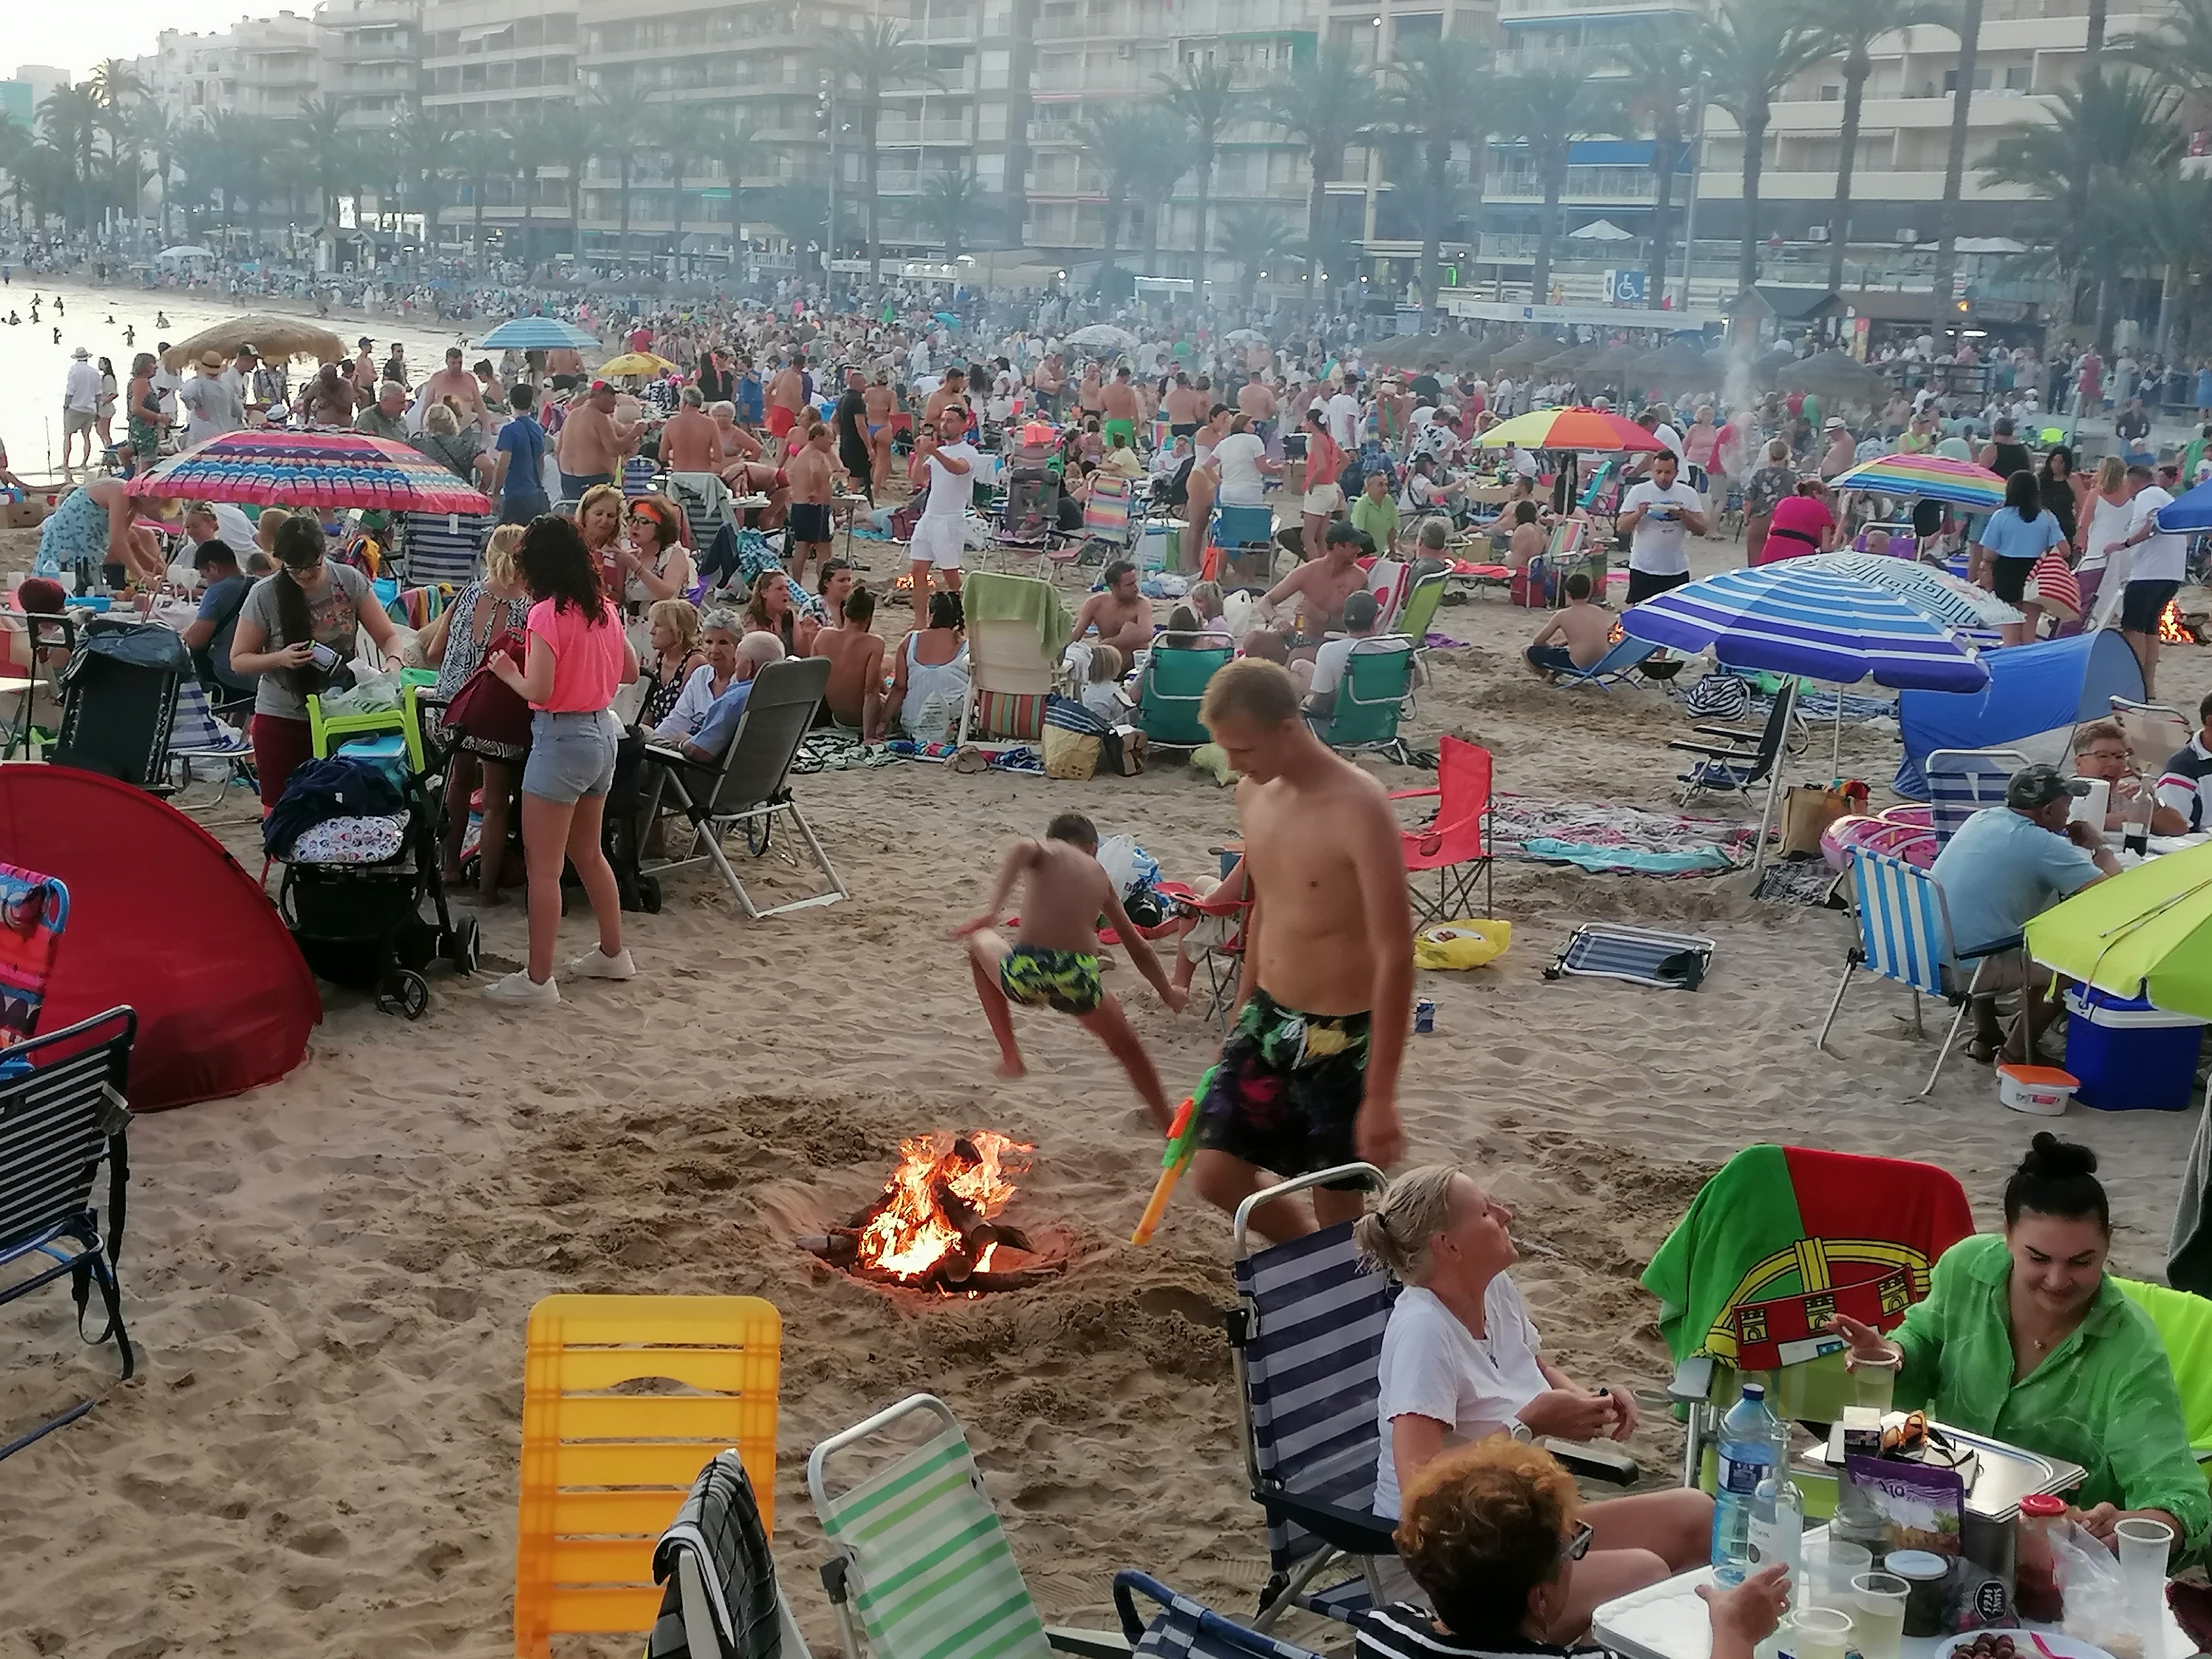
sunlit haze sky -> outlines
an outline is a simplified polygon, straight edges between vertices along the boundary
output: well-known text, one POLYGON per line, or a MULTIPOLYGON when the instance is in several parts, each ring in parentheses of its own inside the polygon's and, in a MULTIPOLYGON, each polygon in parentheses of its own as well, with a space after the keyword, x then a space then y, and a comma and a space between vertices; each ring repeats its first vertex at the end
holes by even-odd
POLYGON ((228 27, 245 15, 270 15, 285 9, 311 14, 314 0, 286 0, 258 7, 240 3, 240 0, 88 0, 82 5, 46 5, 35 0, 10 0, 5 8, 9 14, 0 50, 0 78, 14 76, 21 64, 46 64, 65 69, 76 81, 88 77, 94 64, 107 57, 129 58, 152 53, 161 28, 207 33, 228 27))

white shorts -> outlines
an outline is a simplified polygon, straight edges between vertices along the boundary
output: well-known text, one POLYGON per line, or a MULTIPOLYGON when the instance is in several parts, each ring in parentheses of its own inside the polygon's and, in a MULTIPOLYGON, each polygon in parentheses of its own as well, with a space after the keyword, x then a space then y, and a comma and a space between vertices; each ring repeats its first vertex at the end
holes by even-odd
POLYGON ((926 514, 916 523, 909 544, 910 559, 916 563, 929 563, 941 569, 961 569, 964 558, 964 518, 953 516, 934 519, 926 514))
POLYGON ((1305 492, 1303 501, 1303 512, 1307 514, 1323 515, 1331 514, 1344 506, 1344 497, 1340 486, 1333 481, 1310 489, 1305 492))

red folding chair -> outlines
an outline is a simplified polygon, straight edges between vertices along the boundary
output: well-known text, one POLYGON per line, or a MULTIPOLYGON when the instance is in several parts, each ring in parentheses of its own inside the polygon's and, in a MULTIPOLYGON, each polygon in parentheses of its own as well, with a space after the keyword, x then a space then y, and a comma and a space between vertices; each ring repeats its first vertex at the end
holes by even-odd
POLYGON ((1494 886, 1489 838, 1493 762, 1490 750, 1448 734, 1440 740, 1438 785, 1426 789, 1391 792, 1390 800, 1437 798, 1438 809, 1428 825, 1401 831, 1403 857, 1417 926, 1470 916, 1478 874, 1484 887, 1482 916, 1494 915, 1494 886), (1433 895, 1423 886, 1421 877, 1436 876, 1433 895))

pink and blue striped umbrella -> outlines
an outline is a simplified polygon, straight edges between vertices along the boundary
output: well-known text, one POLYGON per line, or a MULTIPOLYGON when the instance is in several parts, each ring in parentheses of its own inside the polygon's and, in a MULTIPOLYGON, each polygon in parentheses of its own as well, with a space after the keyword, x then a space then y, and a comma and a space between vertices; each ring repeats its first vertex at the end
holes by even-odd
POLYGON ((491 509, 489 499, 437 462, 404 445, 359 432, 248 428, 225 434, 157 465, 126 484, 130 495, 275 506, 480 514, 491 509))
POLYGON ((1620 621, 1626 634, 1690 653, 1711 648, 1721 664, 1849 684, 1869 678, 1893 688, 1972 692, 1985 688, 1990 677, 1972 642, 1887 588, 1803 559, 1752 568, 1725 571, 1669 591, 1626 610, 1620 621))
POLYGON ((1895 453, 1862 462, 1828 481, 1834 490, 1879 494, 1902 499, 1932 499, 1980 512, 1994 512, 2003 505, 2007 480, 1979 465, 1937 455, 1895 453))

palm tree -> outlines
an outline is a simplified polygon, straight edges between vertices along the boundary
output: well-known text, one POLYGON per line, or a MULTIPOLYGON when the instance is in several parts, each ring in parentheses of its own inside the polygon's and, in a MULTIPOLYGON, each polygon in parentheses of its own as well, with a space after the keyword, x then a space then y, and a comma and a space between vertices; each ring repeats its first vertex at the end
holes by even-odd
POLYGON ((1306 227, 1308 303, 1318 305, 1319 276, 1336 240, 1327 234, 1326 185, 1342 171, 1346 149, 1370 132, 1382 120, 1388 104, 1370 70, 1349 53, 1333 47, 1294 65, 1288 77, 1267 93, 1267 118, 1306 145, 1310 173, 1306 227))
POLYGON ((617 169, 618 192, 618 230, 616 248, 617 261, 626 261, 629 252, 630 204, 634 180, 641 157, 655 147, 653 131, 658 121, 658 107, 652 103, 648 89, 633 79, 611 86, 603 84, 595 90, 590 105, 599 128, 599 141, 595 154, 600 161, 611 162, 617 169))
POLYGON ((1480 167, 1486 141, 1498 126, 1504 101, 1490 51, 1471 34, 1449 34, 1426 43, 1420 56, 1393 61, 1390 123, 1399 131, 1418 141, 1421 179, 1423 243, 1419 277, 1427 314, 1434 316, 1439 278, 1440 249, 1443 230, 1455 216, 1463 194, 1454 180, 1454 145, 1465 143, 1472 152, 1468 178, 1476 188, 1471 236, 1480 246, 1480 167))
POLYGON ((1932 288, 1933 334, 1940 349, 1949 337, 1955 315, 1952 296, 1956 264, 1956 224, 1964 179, 1970 110, 1972 98, 1984 6, 1983 0, 1962 0, 1954 26, 1960 38, 1946 170, 1940 233, 1932 288))
POLYGON ((304 100, 301 106, 303 131, 299 137, 308 159, 309 170, 318 191, 318 210, 324 225, 335 228, 337 221, 336 199, 356 173, 359 159, 341 124, 344 112, 343 104, 334 97, 304 100))
POLYGON ((973 173, 965 169, 949 169, 931 173, 921 185, 918 204, 919 216, 945 245, 946 261, 956 261, 963 252, 964 232, 977 216, 983 204, 983 194, 973 173))
POLYGON ((469 182, 471 209, 471 258, 473 265, 481 271, 483 260, 484 206, 491 178, 504 173, 512 165, 514 151, 510 135, 495 127, 474 127, 459 134, 453 158, 457 173, 469 182))
POLYGON ((1827 291, 1840 293, 1843 281, 1856 148, 1860 133, 1866 85, 1872 74, 1871 46, 1877 38, 1917 26, 1946 23, 1954 13, 1945 0, 1854 0, 1852 4, 1823 12, 1818 30, 1829 54, 1843 58, 1844 103, 1836 191, 1827 227, 1830 252, 1827 291))
POLYGON ((453 169, 459 133, 457 125, 444 113, 417 108, 406 109, 392 129, 399 175, 423 219, 425 252, 438 246, 440 213, 444 203, 443 183, 453 169))
POLYGON ((543 148, 534 153, 566 169, 572 227, 571 257, 580 263, 582 258, 584 212, 583 180, 590 159, 600 148, 600 135, 596 112, 582 104, 564 102, 554 105, 547 112, 542 130, 537 136, 543 148))
POLYGON ((1212 167, 1223 132, 1242 111, 1246 96, 1235 87, 1233 71, 1224 64, 1186 62, 1179 76, 1154 75, 1164 88, 1158 99, 1162 106, 1182 124, 1188 136, 1190 160, 1196 176, 1196 217, 1194 244, 1198 298, 1202 301, 1208 248, 1208 216, 1212 167))
MULTIPOLYGON (((2171 10, 2155 33, 2124 35, 2112 44, 2112 55, 2141 65, 2163 83, 2185 94, 2212 90, 2212 0, 2174 0, 2171 10)), ((2093 27, 2101 23, 2102 3, 2100 0, 2091 19, 2093 27)))
POLYGON ((686 161, 701 154, 705 145, 698 125, 700 112, 697 106, 672 103, 653 106, 653 118, 647 126, 653 146, 667 158, 671 179, 672 269, 680 281, 684 267, 682 245, 684 228, 684 184, 686 161))
POLYGON ((1577 68, 1523 70, 1512 80, 1504 130, 1524 143, 1542 198, 1537 250, 1532 276, 1532 299, 1535 304, 1547 303, 1553 254, 1562 228, 1560 207, 1575 141, 1595 133, 1619 131, 1625 122, 1615 84, 1593 79, 1577 68))
POLYGON ((60 86, 38 106, 39 122, 47 143, 67 164, 77 203, 76 223, 88 225, 90 216, 90 183, 101 113, 100 106, 88 84, 60 86))
MULTIPOLYGON (((1670 263, 1674 186, 1685 140, 1685 129, 1697 95, 1697 70, 1689 56, 1681 30, 1672 27, 1653 27, 1614 47, 1614 61, 1626 71, 1623 112, 1650 125, 1653 134, 1653 210, 1645 283, 1650 305, 1657 306, 1665 294, 1670 263)), ((1697 167, 1700 135, 1690 135, 1692 168, 1697 167)))
POLYGON ((1006 245, 1019 247, 1025 243, 1027 232, 1026 175, 1030 163, 1030 126, 1033 108, 1031 90, 1036 58, 1035 44, 1039 0, 1013 0, 1010 9, 1010 46, 1007 79, 1004 197, 1006 245))
POLYGON ((740 245, 744 241, 744 176, 763 171, 769 158, 784 149, 783 142, 767 137, 743 111, 732 111, 726 124, 715 127, 709 135, 708 144, 727 181, 730 204, 731 238, 730 266, 733 275, 738 272, 740 245))
POLYGON ((1721 0, 1713 15, 1693 24, 1692 54, 1698 64, 1711 76, 1711 100, 1735 118, 1743 137, 1742 201, 1744 224, 1739 253, 1739 291, 1747 291, 1755 284, 1763 149, 1774 97, 1790 79, 1828 54, 1812 21, 1812 14, 1790 0, 1721 0))
POLYGON ((1249 307, 1254 303, 1259 277, 1306 256, 1308 249, 1278 211, 1266 204, 1238 203, 1225 207, 1221 215, 1222 236, 1238 269, 1237 292, 1240 305, 1249 307))
POLYGON ((163 242, 169 241, 170 197, 174 159, 179 128, 164 106, 149 99, 135 105, 131 113, 132 138, 143 154, 150 154, 154 159, 154 177, 159 181, 161 191, 160 228, 163 242))
POLYGON ((837 31, 816 54, 824 71, 831 77, 836 95, 854 107, 863 169, 866 258, 871 276, 879 271, 880 153, 878 137, 884 94, 895 83, 915 83, 941 88, 944 82, 927 66, 927 49, 911 37, 902 23, 874 17, 851 31, 837 31))
POLYGON ((523 198, 525 236, 527 240, 539 191, 539 175, 552 156, 557 124, 550 118, 548 106, 541 103, 511 118, 507 129, 509 141, 508 174, 515 182, 523 198))
POLYGON ((1166 190, 1188 165, 1188 153, 1178 135, 1144 108, 1114 105, 1076 129, 1085 158, 1104 175, 1106 199, 1104 266, 1115 267, 1128 200, 1133 196, 1154 203, 1153 221, 1166 190))

